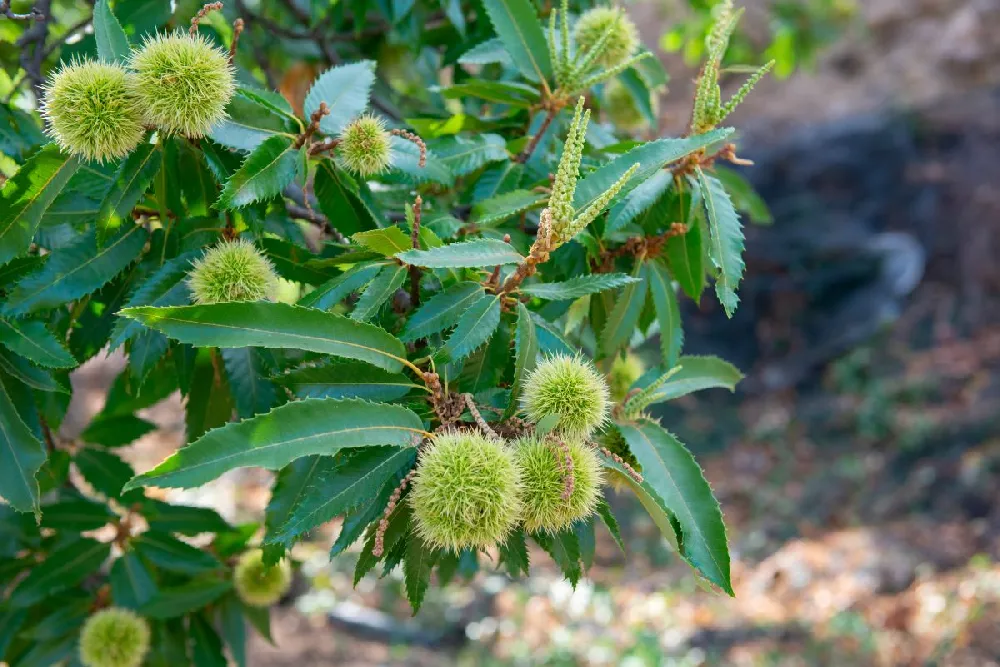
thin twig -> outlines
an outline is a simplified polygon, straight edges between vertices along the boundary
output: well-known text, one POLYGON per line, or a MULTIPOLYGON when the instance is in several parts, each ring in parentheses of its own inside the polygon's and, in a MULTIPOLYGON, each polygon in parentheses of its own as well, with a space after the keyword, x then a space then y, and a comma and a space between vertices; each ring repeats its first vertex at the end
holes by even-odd
POLYGON ((463 396, 466 405, 477 425, 484 433, 495 439, 500 439, 498 435, 483 418, 475 403, 471 393, 465 393, 463 396))
POLYGON ((519 155, 515 158, 515 162, 524 164, 529 159, 539 144, 541 139, 554 119, 558 112, 558 109, 552 108, 548 109, 539 129, 519 155))
POLYGON ((16 13, 11 10, 9 0, 0 0, 0 14, 12 20, 19 20, 28 21, 45 19, 46 14, 36 7, 34 7, 27 13, 16 13))
POLYGON ((426 145, 422 139, 417 135, 406 130, 400 129, 390 129, 390 134, 409 140, 418 147, 420 154, 418 165, 421 168, 425 167, 426 163, 426 145))
POLYGON ((309 126, 306 129, 296 140, 294 147, 299 148, 306 144, 319 129, 320 123, 323 117, 329 114, 330 110, 326 102, 320 102, 319 108, 311 114, 309 126))
POLYGON ((222 10, 223 6, 223 2, 212 2, 204 5, 191 20, 191 24, 189 29, 189 33, 192 37, 196 35, 198 31, 200 22, 204 19, 206 15, 212 11, 222 10))
MULTIPOLYGON (((41 100, 44 94, 44 77, 41 70, 45 55, 45 45, 48 35, 48 25, 51 18, 51 0, 37 0, 32 12, 34 13, 34 23, 27 29, 23 33, 15 44, 20 50, 20 64, 30 82, 36 99, 41 100)), ((3 14, 9 17, 9 8, 3 14)))

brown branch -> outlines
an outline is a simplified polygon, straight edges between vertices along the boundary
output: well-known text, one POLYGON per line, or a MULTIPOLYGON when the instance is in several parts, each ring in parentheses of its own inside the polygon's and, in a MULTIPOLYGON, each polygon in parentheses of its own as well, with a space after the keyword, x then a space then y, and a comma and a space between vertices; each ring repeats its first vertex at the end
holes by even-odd
POLYGON ((519 155, 515 158, 515 162, 524 164, 529 159, 539 144, 541 139, 559 111, 555 108, 548 108, 545 116, 539 129, 519 155))
MULTIPOLYGON (((41 100, 44 95, 44 77, 41 70, 46 52, 45 45, 48 35, 48 25, 51 18, 51 0, 37 0, 33 9, 34 21, 30 27, 24 31, 15 44, 20 50, 20 64, 30 82, 36 99, 41 100)), ((3 15, 9 16, 9 6, 3 15)))
POLYGON ((652 237, 631 237, 622 245, 616 248, 602 250, 599 258, 591 261, 592 269, 596 272, 609 272, 613 270, 615 259, 625 256, 637 256, 656 257, 661 253, 666 241, 673 237, 686 234, 688 230, 687 224, 673 221, 667 231, 652 237))
POLYGON ((527 257, 506 280, 503 285, 497 293, 501 295, 507 295, 519 287, 522 282, 536 272, 538 265, 547 261, 553 248, 552 235, 552 213, 547 207, 542 212, 535 240, 527 257))
POLYGON ((308 142, 319 129, 320 123, 322 118, 331 112, 326 102, 321 102, 319 107, 311 116, 309 125, 303 133, 299 135, 294 144, 294 148, 300 148, 308 142))
POLYGON ((46 14, 41 11, 38 7, 34 7, 27 13, 15 13, 10 8, 10 0, 0 0, 0 14, 11 20, 18 20, 27 21, 42 20, 46 18, 46 14))
POLYGON ((212 11, 217 11, 223 8, 223 2, 212 2, 204 5, 191 20, 191 24, 189 29, 189 33, 192 37, 196 35, 198 31, 200 22, 212 11))

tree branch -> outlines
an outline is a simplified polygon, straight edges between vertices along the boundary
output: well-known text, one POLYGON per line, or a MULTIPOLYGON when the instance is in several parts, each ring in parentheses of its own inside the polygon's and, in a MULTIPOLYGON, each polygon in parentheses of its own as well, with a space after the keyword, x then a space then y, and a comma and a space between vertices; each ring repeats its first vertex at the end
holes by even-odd
POLYGON ((28 13, 16 13, 11 10, 10 5, 10 0, 0 0, 0 15, 12 20, 21 20, 25 21, 42 20, 46 18, 46 13, 37 7, 33 7, 28 13))

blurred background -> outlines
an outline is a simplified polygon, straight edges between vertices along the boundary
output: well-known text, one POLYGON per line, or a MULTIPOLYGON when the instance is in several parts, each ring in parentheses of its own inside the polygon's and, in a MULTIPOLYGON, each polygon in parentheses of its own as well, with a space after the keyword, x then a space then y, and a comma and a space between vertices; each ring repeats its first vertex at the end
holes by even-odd
MULTIPOLYGON (((996 0, 746 0, 747 16, 738 49, 778 60, 777 75, 760 84, 732 121, 742 132, 740 153, 757 163, 745 172, 764 200, 747 235, 747 276, 737 317, 728 321, 712 298, 686 305, 687 353, 718 353, 748 373, 738 393, 708 392, 677 401, 659 416, 694 449, 723 506, 734 556, 735 600, 704 592, 630 497, 615 498, 629 559, 601 532, 590 576, 573 590, 542 556, 530 580, 514 581, 491 571, 462 572, 442 592, 432 587, 420 615, 411 619, 398 576, 368 577, 352 588, 355 552, 327 560, 338 525, 329 525, 295 551, 303 566, 293 595, 274 613, 274 647, 259 639, 251 652, 255 665, 479 665, 1000 666, 1000 184, 1000 3, 996 0)), ((645 0, 625 5, 673 77, 660 105, 662 135, 684 131, 705 17, 697 8, 712 2, 645 0)), ((269 496, 266 472, 238 471, 204 488, 168 497, 215 507, 236 521, 259 516, 269 496)), ((113 358, 86 365, 75 374, 76 400, 62 428, 71 437, 98 411, 122 361, 113 358)), ((172 397, 143 414, 162 427, 133 445, 131 459, 142 472, 183 442, 181 399, 172 397)), ((293 101, 304 93, 314 68, 279 64, 268 75, 293 101)), ((388 54, 382 74, 392 77, 388 54)))

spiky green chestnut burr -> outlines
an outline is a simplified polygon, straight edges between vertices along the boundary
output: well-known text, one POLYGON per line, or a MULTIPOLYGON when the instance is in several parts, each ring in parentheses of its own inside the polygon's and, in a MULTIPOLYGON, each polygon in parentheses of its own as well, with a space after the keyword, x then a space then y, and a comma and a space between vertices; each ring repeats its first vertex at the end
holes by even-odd
MULTIPOLYGON (((632 93, 618 78, 609 80, 604 88, 602 109, 608 118, 617 128, 629 132, 634 132, 647 128, 649 124, 648 120, 639 107, 632 93)), ((654 114, 658 112, 658 105, 657 96, 652 96, 651 101, 654 114)))
POLYGON ((194 261, 187 281, 195 304, 203 304, 240 301, 257 301, 273 297, 278 281, 272 263, 250 242, 240 239, 235 241, 223 241, 211 248, 200 258, 194 261))
POLYGON ((502 542, 518 522, 521 509, 520 492, 520 475, 512 453, 500 441, 488 438, 478 432, 448 432, 436 436, 428 449, 420 458, 409 497, 418 535, 430 546, 457 551, 467 548, 488 548, 502 542))
POLYGON ((95 613, 87 619, 82 628, 79 642, 80 660, 87 667, 140 667, 149 649, 150 631, 147 621, 130 610, 112 607, 95 613))
POLYGON ((292 573, 290 563, 284 559, 270 567, 264 564, 262 550, 256 549, 243 553, 233 570, 233 584, 239 598, 248 605, 255 607, 267 607, 277 602, 290 588, 292 581, 292 573))
POLYGON ((132 53, 129 65, 135 73, 136 90, 147 122, 168 133, 180 134, 190 138, 197 138, 205 135, 226 116, 225 109, 235 90, 233 66, 229 63, 228 54, 201 35, 178 32, 167 35, 161 34, 148 38, 140 49, 132 53))
POLYGON ((609 390, 603 376, 597 372, 592 364, 578 356, 554 355, 540 362, 527 378, 521 400, 522 408, 532 422, 537 423, 548 415, 558 415, 556 430, 567 438, 585 440, 607 420, 609 405, 609 390))
POLYGON ((515 444, 515 455, 522 479, 522 516, 525 528, 530 531, 555 532, 592 514, 598 504, 603 477, 600 459, 592 448, 580 440, 546 440, 531 436, 520 439, 515 444))
POLYGON ((595 61, 606 67, 613 67, 623 62, 633 55, 639 46, 638 29, 621 8, 595 7, 584 13, 577 21, 574 30, 575 41, 579 50, 585 53, 596 47, 601 50, 595 61))
POLYGON ((607 380, 609 386, 611 399, 616 403, 624 400, 633 384, 640 378, 645 371, 644 366, 640 358, 631 352, 627 352, 624 357, 618 355, 612 364, 607 380))
POLYGON ((90 61, 76 61, 62 67, 46 82, 42 113, 47 121, 47 132, 64 151, 87 159, 103 162, 124 157, 141 142, 145 134, 141 110, 130 75, 119 65, 90 61))
POLYGON ((341 132, 338 153, 348 169, 364 177, 376 175, 385 171, 391 164, 392 156, 390 135, 385 126, 384 119, 367 113, 359 117, 347 125, 341 132))

